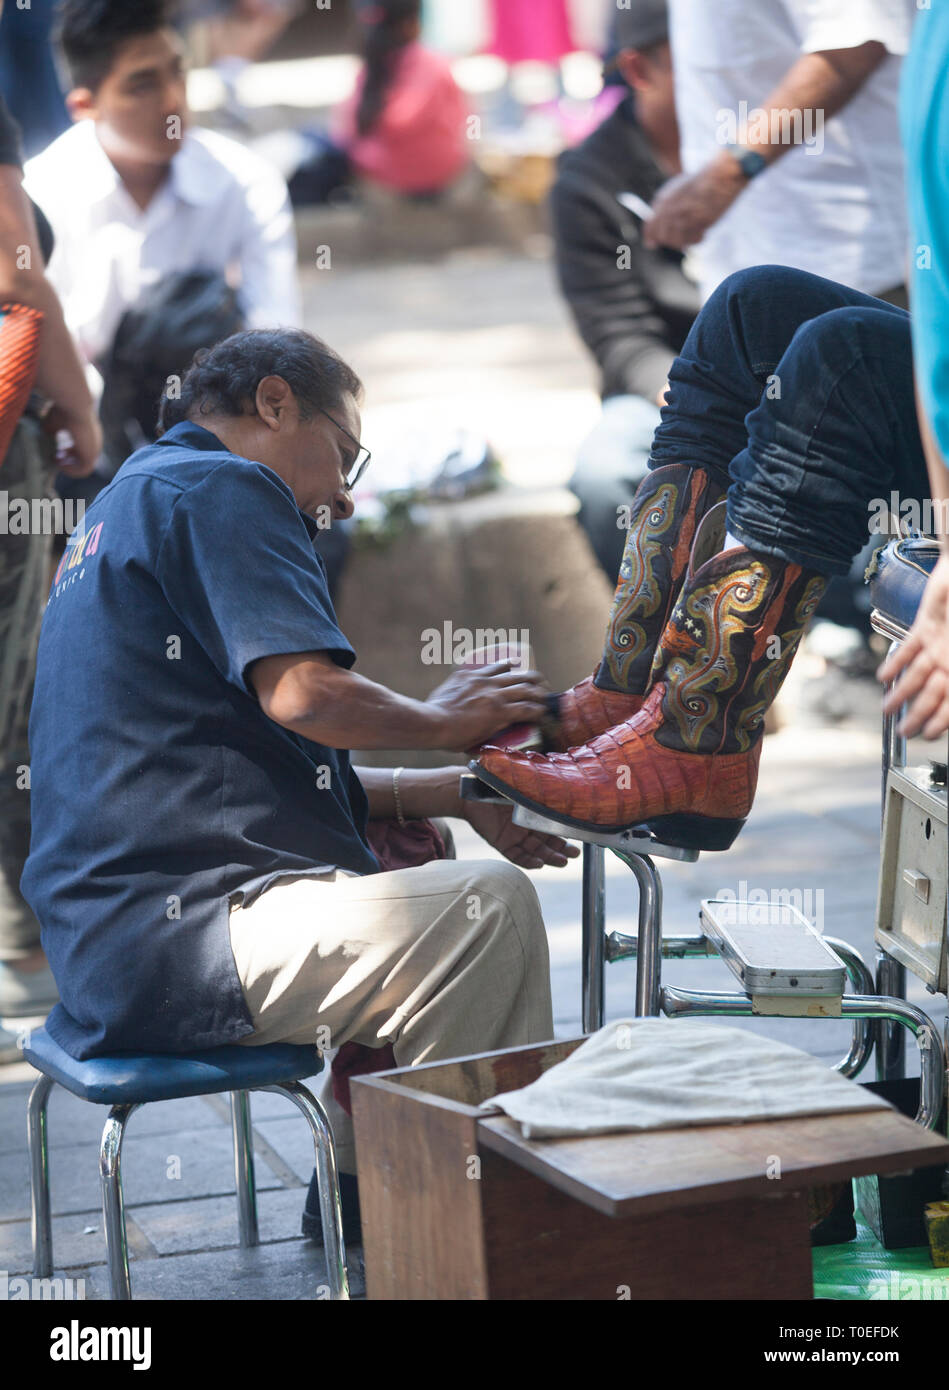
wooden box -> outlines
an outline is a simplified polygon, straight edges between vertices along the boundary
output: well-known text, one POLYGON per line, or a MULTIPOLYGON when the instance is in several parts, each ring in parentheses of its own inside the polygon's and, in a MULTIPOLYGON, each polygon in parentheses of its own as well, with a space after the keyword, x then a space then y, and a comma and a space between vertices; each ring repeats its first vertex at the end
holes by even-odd
POLYGON ((508 1117, 479 1110, 480 1101, 527 1084, 573 1051, 584 1039, 574 1039, 356 1078, 352 1084, 368 1298, 377 1300, 560 1299, 807 1299, 813 1295, 807 1190, 819 1183, 949 1161, 949 1143, 891 1110, 674 1130, 528 1142, 508 1117))

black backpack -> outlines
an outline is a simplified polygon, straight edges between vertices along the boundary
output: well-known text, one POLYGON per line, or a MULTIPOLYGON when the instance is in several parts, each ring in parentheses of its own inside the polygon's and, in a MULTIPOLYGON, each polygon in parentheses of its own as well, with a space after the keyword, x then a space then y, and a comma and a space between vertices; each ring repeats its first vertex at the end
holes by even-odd
POLYGON ((160 401, 172 377, 183 378, 197 350, 213 345, 245 327, 237 294, 218 271, 175 272, 144 293, 138 303, 124 313, 107 357, 99 367, 105 381, 100 410, 108 477, 112 477, 131 452, 155 440, 160 401))

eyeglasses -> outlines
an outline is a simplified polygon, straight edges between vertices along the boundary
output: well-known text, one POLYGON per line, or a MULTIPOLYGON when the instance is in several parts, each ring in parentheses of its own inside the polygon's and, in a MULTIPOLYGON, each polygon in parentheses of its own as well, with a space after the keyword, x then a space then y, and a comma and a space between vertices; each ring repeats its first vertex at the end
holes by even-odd
POLYGON ((320 408, 320 413, 324 414, 347 439, 356 447, 357 453, 354 461, 350 464, 345 473, 347 489, 352 491, 365 473, 371 459, 371 452, 331 415, 326 411, 320 408))

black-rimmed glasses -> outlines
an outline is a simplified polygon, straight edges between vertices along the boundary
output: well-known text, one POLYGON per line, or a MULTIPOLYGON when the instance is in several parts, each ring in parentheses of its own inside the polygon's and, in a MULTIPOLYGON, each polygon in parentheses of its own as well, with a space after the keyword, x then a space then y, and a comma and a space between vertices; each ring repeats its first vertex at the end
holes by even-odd
POLYGON ((347 489, 352 491, 365 473, 371 459, 371 452, 331 415, 326 409, 321 409, 320 413, 324 414, 352 443, 356 448, 357 452, 354 460, 347 469, 345 474, 347 489))

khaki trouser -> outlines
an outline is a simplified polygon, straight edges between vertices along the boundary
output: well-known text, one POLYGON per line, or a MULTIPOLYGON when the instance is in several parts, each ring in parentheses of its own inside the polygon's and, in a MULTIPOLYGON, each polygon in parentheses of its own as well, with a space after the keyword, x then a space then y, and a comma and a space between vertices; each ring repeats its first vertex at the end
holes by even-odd
MULTIPOLYGON (((553 1033, 548 947, 537 895, 525 873, 506 862, 441 860, 414 868, 360 877, 332 875, 324 879, 293 879, 277 883, 247 908, 232 908, 229 932, 235 961, 256 1033, 242 1041, 251 1045, 282 1041, 336 1048, 351 1040, 375 1049, 390 1042, 399 1067, 552 1039, 553 1033)), ((355 1172, 351 1120, 332 1099, 327 1071, 321 1091, 335 1133, 341 1170, 355 1172)))

